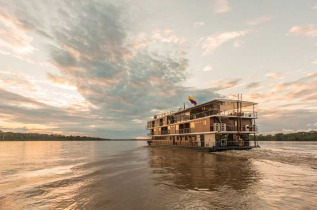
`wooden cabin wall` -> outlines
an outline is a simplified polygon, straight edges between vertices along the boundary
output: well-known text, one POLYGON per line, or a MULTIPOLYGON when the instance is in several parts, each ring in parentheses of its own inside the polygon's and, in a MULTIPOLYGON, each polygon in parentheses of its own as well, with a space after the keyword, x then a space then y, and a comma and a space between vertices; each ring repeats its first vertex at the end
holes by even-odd
POLYGON ((164 116, 163 119, 163 125, 167 125, 167 116, 164 116))
POLYGON ((195 124, 195 127, 192 132, 206 132, 210 131, 210 118, 206 118, 199 120, 191 122, 195 124))
POLYGON ((176 132, 176 126, 175 125, 171 125, 170 128, 170 134, 175 134, 176 132))

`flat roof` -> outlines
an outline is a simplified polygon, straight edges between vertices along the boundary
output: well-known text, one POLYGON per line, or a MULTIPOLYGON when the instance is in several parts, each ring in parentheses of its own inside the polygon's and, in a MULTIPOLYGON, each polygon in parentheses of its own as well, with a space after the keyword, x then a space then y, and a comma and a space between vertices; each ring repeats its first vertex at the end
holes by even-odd
POLYGON ((242 103, 242 107, 246 107, 254 105, 256 105, 258 104, 254 102, 244 101, 237 100, 225 99, 216 99, 200 104, 196 106, 191 107, 177 112, 172 113, 172 114, 176 114, 186 112, 191 110, 194 109, 202 107, 216 102, 223 102, 225 107, 224 106, 224 110, 229 110, 236 109, 237 107, 237 102, 241 102, 242 103))
MULTIPOLYGON (((200 104, 196 106, 190 107, 186 109, 174 112, 163 114, 157 114, 158 117, 155 120, 163 118, 165 116, 169 115, 173 115, 182 113, 205 106, 214 103, 219 102, 223 102, 223 104, 221 105, 225 106, 221 108, 223 108, 222 111, 237 109, 237 102, 242 102, 242 107, 246 107, 254 105, 255 105, 259 104, 254 102, 235 100, 227 99, 216 99, 200 104)), ((152 119, 151 121, 153 121, 152 119)))

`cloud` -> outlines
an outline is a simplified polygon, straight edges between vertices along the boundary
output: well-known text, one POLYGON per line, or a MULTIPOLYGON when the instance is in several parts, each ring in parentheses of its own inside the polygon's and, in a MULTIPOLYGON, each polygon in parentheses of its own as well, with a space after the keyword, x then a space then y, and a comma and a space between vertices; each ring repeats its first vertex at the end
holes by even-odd
MULTIPOLYGON (((143 50, 147 50, 151 51, 153 50, 157 51, 158 48, 162 51, 176 50, 174 49, 182 46, 182 45, 186 43, 186 39, 184 37, 178 36, 173 30, 166 28, 168 29, 154 29, 151 33, 141 32, 135 35, 131 35, 125 40, 127 43, 127 50, 123 56, 128 59, 132 59, 139 52, 143 50)), ((182 55, 187 54, 182 50, 177 50, 177 54, 182 55)))
POLYGON ((194 28, 198 28, 203 26, 206 24, 203 22, 194 22, 193 24, 194 28))
POLYGON ((272 103, 281 105, 282 104, 288 104, 292 101, 297 104, 293 108, 306 107, 310 107, 314 104, 309 104, 309 101, 313 102, 316 98, 317 80, 317 73, 310 73, 299 79, 293 81, 274 84, 270 87, 267 87, 265 92, 258 92, 249 94, 250 99, 265 103, 272 103))
POLYGON ((266 76, 273 79, 279 79, 283 78, 283 75, 279 73, 275 72, 272 72, 268 73, 264 76, 266 76))
POLYGON ((22 127, 15 128, 14 127, 13 132, 24 133, 28 132, 28 130, 26 126, 22 127))
POLYGON ((0 12, 0 53, 5 54, 13 54, 17 56, 32 54, 35 49, 32 44, 34 38, 27 34, 23 28, 23 24, 16 18, 13 16, 8 15, 3 13, 1 14, 0 12))
POLYGON ((186 39, 175 35, 174 31, 170 29, 163 29, 165 30, 159 29, 157 29, 152 31, 152 38, 154 42, 170 43, 181 44, 185 43, 186 39))
POLYGON ((236 48, 242 47, 241 46, 243 43, 243 41, 239 40, 237 40, 235 41, 233 46, 236 48))
POLYGON ((305 102, 306 101, 312 101, 317 100, 317 94, 313 94, 308 96, 307 96, 301 99, 301 101, 305 102))
POLYGON ((259 25, 265 23, 273 19, 273 16, 261 16, 254 19, 250 20, 249 20, 245 23, 248 25, 252 25, 250 26, 259 25))
POLYGON ((207 72, 208 71, 212 71, 213 70, 213 66, 210 64, 206 66, 203 68, 203 71, 207 72))
POLYGON ((212 86, 209 88, 213 91, 219 91, 227 89, 232 88, 238 85, 241 80, 242 79, 219 79, 217 80, 213 80, 208 82, 207 85, 212 86))
POLYGON ((253 82, 248 84, 247 83, 246 89, 251 89, 256 88, 260 86, 261 82, 253 82))
MULTIPOLYGON (((44 133, 53 133, 76 134, 118 138, 129 138, 145 136, 144 122, 152 117, 154 112, 182 106, 188 95, 192 95, 200 103, 219 97, 218 91, 238 88, 242 84, 241 79, 229 79, 210 81, 208 89, 198 89, 184 86, 189 76, 188 70, 189 62, 186 50, 186 39, 175 30, 167 28, 147 29, 147 31, 138 31, 143 25, 135 24, 128 4, 117 1, 99 1, 89 2, 82 0, 76 1, 60 1, 51 3, 38 1, 31 4, 17 1, 4 10, 9 10, 6 14, 15 24, 13 28, 5 27, 12 34, 20 30, 15 36, 33 47, 36 52, 34 41, 44 42, 43 52, 47 52, 50 64, 54 67, 48 71, 46 80, 40 81, 51 88, 39 91, 42 95, 35 100, 28 95, 16 94, 8 90, 0 89, 1 98, 0 109, 1 126, 7 129, 25 128, 31 131, 37 130, 44 133), (57 106, 46 101, 53 101, 60 103, 61 98, 71 104, 67 106, 57 106), (75 93, 82 103, 73 103, 75 93), (63 88, 63 92, 55 91, 57 86, 63 88)), ((265 92, 258 88, 252 95, 266 106, 269 102, 275 106, 292 101, 294 105, 278 109, 281 115, 285 114, 289 115, 288 121, 278 126, 291 129, 296 126, 286 124, 297 118, 297 114, 304 114, 301 120, 302 126, 306 117, 311 125, 317 121, 310 122, 310 116, 316 101, 316 95, 314 91, 316 80, 313 75, 307 75, 302 78, 288 83, 274 80, 272 85, 268 84, 265 92), (306 111, 296 112, 293 116, 291 112, 282 112, 288 109, 299 109, 298 106, 307 107, 306 111)), ((198 43, 206 55, 211 53, 226 43, 237 47, 241 45, 241 39, 249 32, 240 30, 215 34, 201 39, 198 43)), ((273 126, 266 122, 279 123, 270 118, 279 115, 279 112, 264 112, 263 129, 269 130, 273 126)), ((242 86, 250 89, 258 87, 259 83, 253 82, 242 86)), ((7 52, 17 54, 16 48, 6 48, 7 52)), ((11 75, 9 79, 18 84, 20 80, 11 75)), ((228 9, 217 10, 223 12, 230 8, 227 1, 223 1, 228 9)), ((203 26, 202 22, 196 22, 196 26, 203 26)), ((211 71, 211 66, 204 69, 211 71)), ((274 74, 270 77, 279 77, 274 74)), ((24 52, 23 56, 30 54, 24 52)), ((9 42, 12 47, 14 42, 9 42)), ((27 78, 26 81, 33 82, 27 78)))
POLYGON ((213 11, 218 14, 225 13, 229 12, 231 9, 231 8, 227 0, 216 0, 213 5, 213 11))
POLYGON ((309 129, 309 126, 302 126, 305 125, 310 124, 314 124, 317 117, 317 113, 316 110, 307 110, 303 109, 289 110, 284 108, 282 109, 274 108, 276 109, 258 110, 260 113, 260 117, 257 122, 257 123, 261 125, 259 128, 261 132, 271 132, 273 127, 276 131, 294 130, 309 129))
POLYGON ((223 44, 231 40, 236 39, 236 38, 245 36, 247 33, 247 31, 233 31, 229 32, 225 32, 207 37, 206 38, 202 38, 198 41, 197 45, 201 45, 203 50, 203 55, 207 55, 211 53, 217 49, 215 48, 217 48, 223 44))
POLYGON ((1 130, 8 131, 12 131, 16 128, 26 127, 29 132, 54 133, 77 134, 84 135, 88 133, 93 134, 97 128, 90 127, 91 124, 94 123, 104 127, 106 130, 112 128, 112 122, 111 118, 104 116, 99 116, 95 110, 77 110, 76 107, 60 109, 37 101, 33 99, 10 92, 0 88, 1 99, 0 104, 1 130))
MULTIPOLYGON (((181 106, 188 95, 192 95, 202 102, 209 100, 218 95, 209 89, 198 90, 190 87, 186 87, 182 85, 187 78, 188 61, 186 55, 181 47, 185 40, 170 29, 156 29, 149 33, 141 33, 135 34, 129 30, 131 23, 126 14, 127 7, 118 3, 110 3, 103 1, 97 1, 93 3, 85 1, 67 2, 60 1, 50 13, 57 12, 61 23, 50 18, 47 22, 49 29, 43 32, 50 35, 52 43, 48 47, 50 61, 59 72, 58 74, 47 73, 47 78, 57 85, 67 85, 75 87, 77 92, 84 98, 85 103, 89 104, 88 109, 82 110, 74 105, 70 107, 62 109, 43 104, 38 102, 36 109, 28 109, 27 107, 3 106, 1 111, 11 113, 16 110, 16 115, 10 114, 10 120, 14 123, 30 123, 39 124, 49 122, 47 126, 55 125, 50 131, 83 133, 105 137, 122 138, 141 136, 146 133, 143 122, 152 114, 151 109, 161 110, 181 106)), ((34 24, 33 12, 26 10, 22 12, 24 18, 31 21, 28 25, 28 30, 34 32, 43 31, 42 23, 34 24)), ((17 13, 15 17, 21 17, 17 13)))
POLYGON ((274 89, 277 90, 288 90, 290 91, 286 94, 286 98, 289 99, 299 99, 305 97, 312 97, 312 95, 316 93, 317 85, 317 73, 311 73, 309 74, 308 74, 304 77, 298 80, 291 82, 284 83, 276 86, 274 89))
POLYGON ((305 36, 316 37, 317 35, 317 28, 315 24, 308 24, 310 25, 300 26, 295 26, 290 29, 289 32, 299 36, 305 36))
POLYGON ((34 84, 32 83, 28 77, 22 74, 18 73, 15 72, 11 70, 6 70, 8 71, 0 71, 0 80, 1 82, 0 87, 4 87, 3 88, 10 86, 16 88, 20 88, 27 89, 33 91, 35 90, 34 84))

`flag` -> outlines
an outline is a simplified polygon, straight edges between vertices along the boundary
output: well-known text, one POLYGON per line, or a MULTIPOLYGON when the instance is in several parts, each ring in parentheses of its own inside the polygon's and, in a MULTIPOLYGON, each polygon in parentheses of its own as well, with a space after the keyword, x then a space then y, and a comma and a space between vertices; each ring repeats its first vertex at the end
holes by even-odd
POLYGON ((188 96, 189 101, 196 106, 197 104, 197 100, 196 100, 190 96, 188 96))

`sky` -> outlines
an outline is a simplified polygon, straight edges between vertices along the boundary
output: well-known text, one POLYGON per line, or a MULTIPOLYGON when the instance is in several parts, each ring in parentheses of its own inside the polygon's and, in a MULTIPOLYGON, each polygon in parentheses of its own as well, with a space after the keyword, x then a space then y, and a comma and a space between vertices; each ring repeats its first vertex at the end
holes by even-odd
POLYGON ((187 107, 191 106, 187 98, 190 94, 199 104, 217 98, 237 99, 237 94, 242 93, 244 100, 256 102, 259 119, 257 121, 260 133, 308 131, 317 130, 317 0, 311 0, 264 0, 204 0, 196 1, 174 0, 155 0, 151 1, 139 0, 75 0, 62 1, 56 0, 16 0, 8 1, 0 0, 0 131, 33 132, 56 134, 97 136, 107 138, 139 138, 146 137, 146 122, 152 119, 153 115, 167 110, 182 107, 185 101, 187 107))

